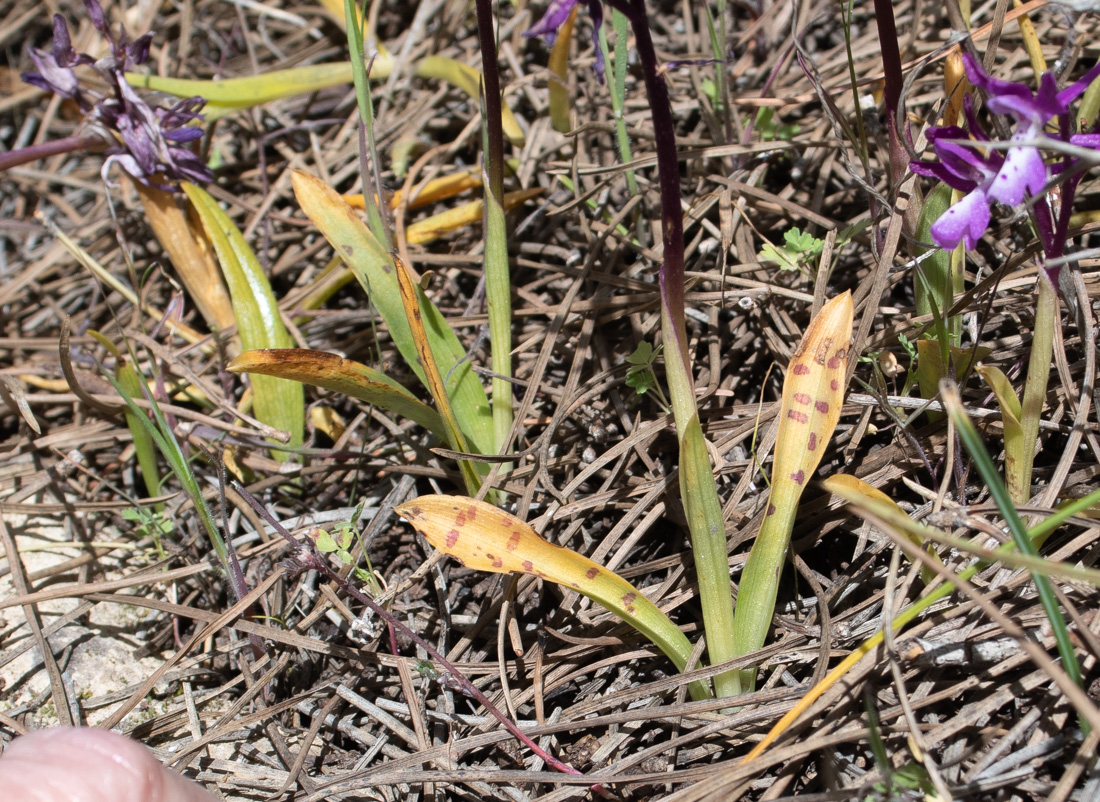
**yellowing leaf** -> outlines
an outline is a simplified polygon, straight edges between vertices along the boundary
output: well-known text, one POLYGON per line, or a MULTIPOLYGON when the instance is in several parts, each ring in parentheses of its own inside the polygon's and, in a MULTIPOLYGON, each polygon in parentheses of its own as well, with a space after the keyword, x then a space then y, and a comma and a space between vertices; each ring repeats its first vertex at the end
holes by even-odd
MULTIPOLYGON (((474 100, 478 99, 483 78, 479 70, 450 58, 432 55, 425 58, 417 64, 416 75, 423 78, 434 78, 447 81, 462 90, 474 100)), ((504 134, 512 144, 522 147, 525 142, 525 136, 512 110, 506 103, 502 103, 502 128, 504 134)))
POLYGON ((146 218, 159 242, 171 261, 197 309, 210 327, 215 330, 229 329, 236 324, 229 296, 213 256, 202 237, 197 235, 177 203, 177 196, 133 180, 132 185, 139 195, 146 218))
MULTIPOLYGON (((573 551, 548 542, 523 521, 485 502, 456 496, 426 495, 398 506, 395 511, 404 518, 436 548, 473 569, 499 573, 526 573, 569 587, 594 600, 636 628, 653 642, 683 671, 692 650, 687 638, 652 602, 620 576, 573 551)), ((691 683, 692 698, 708 698, 710 694, 704 683, 691 683)))
MULTIPOLYGON (((408 210, 415 210, 461 193, 482 186, 481 170, 469 170, 429 180, 414 188, 412 195, 407 206, 408 210)), ((354 208, 360 210, 365 210, 364 196, 360 193, 343 195, 345 201, 354 208)), ((398 190, 389 198, 388 205, 390 209, 397 209, 403 198, 402 190, 398 190)))
MULTIPOLYGON (((860 496, 874 500, 895 510, 897 514, 908 517, 906 513, 898 506, 896 502, 880 490, 850 474, 837 474, 824 479, 821 483, 826 489, 847 499, 860 496)), ((936 578, 936 572, 928 566, 921 566, 920 571, 922 580, 928 585, 936 578)), ((920 536, 909 530, 902 530, 906 537, 917 546, 927 546, 920 536)), ((936 552, 929 549, 929 554, 938 562, 942 562, 936 552)))
MULTIPOLYGON (((406 241, 410 244, 426 244, 454 230, 480 222, 483 218, 484 202, 481 198, 429 217, 408 226, 406 230, 406 241)), ((504 196, 504 207, 507 211, 542 193, 542 188, 535 188, 507 192, 504 196)))
POLYGON ((851 294, 847 292, 827 302, 811 323, 792 359, 784 385, 773 467, 771 502, 773 506, 796 506, 806 482, 816 469, 839 419, 845 388, 853 315, 851 294))
MULTIPOLYGON (((742 655, 758 650, 763 646, 774 610, 779 580, 790 539, 800 496, 819 463, 838 422, 845 389, 853 318, 853 306, 850 291, 828 301, 811 322, 792 358, 784 384, 768 508, 762 525, 742 574, 734 620, 735 653, 742 655)), ((755 668, 742 672, 741 686, 751 690, 755 680, 755 668)))
MULTIPOLYGON (((184 98, 200 96, 207 100, 202 112, 208 122, 238 111, 275 100, 319 91, 323 89, 353 83, 353 67, 351 62, 337 62, 279 70, 252 76, 214 80, 181 79, 126 72, 126 80, 132 86, 161 92, 184 98)), ((477 100, 482 77, 480 71, 447 57, 428 56, 415 66, 416 76, 447 81, 477 100)), ((514 145, 524 145, 525 136, 512 110, 505 103, 502 107, 503 132, 514 145)), ((383 81, 393 73, 394 60, 384 49, 374 56, 369 78, 383 81)), ((342 6, 339 16, 343 19, 342 6)))
POLYGON ((227 367, 229 371, 272 376, 312 385, 339 392, 415 421, 446 441, 446 431, 437 412, 420 401, 401 385, 384 374, 365 365, 330 353, 308 349, 263 349, 247 351, 231 361, 227 367))
POLYGON ((560 27, 550 54, 548 65, 551 74, 548 85, 549 93, 549 106, 552 125, 555 130, 561 133, 568 133, 572 128, 570 116, 571 108, 567 77, 568 67, 568 59, 574 25, 578 8, 574 6, 567 19, 560 27))
MULTIPOLYGON (((430 345, 424 323, 420 300, 422 294, 414 283, 404 262, 394 254, 393 260, 402 302, 420 363, 426 378, 426 384, 436 402, 442 419, 444 435, 452 448, 460 452, 469 453, 469 447, 455 414, 441 374, 430 345)), ((459 459, 459 466, 469 493, 476 493, 482 484, 477 466, 468 459, 459 459)))

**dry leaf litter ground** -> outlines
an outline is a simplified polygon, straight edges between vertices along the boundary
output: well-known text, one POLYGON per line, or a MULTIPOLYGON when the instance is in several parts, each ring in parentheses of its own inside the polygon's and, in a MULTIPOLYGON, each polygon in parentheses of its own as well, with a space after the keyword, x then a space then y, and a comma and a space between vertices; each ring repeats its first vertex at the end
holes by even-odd
MULTIPOLYGON (((88 329, 150 348, 145 374, 199 383, 214 408, 180 405, 176 433, 194 450, 239 439, 232 410, 244 383, 221 370, 222 357, 175 340, 78 264, 42 224, 47 217, 161 311, 182 301, 191 326, 203 327, 174 282, 131 189, 100 181, 101 157, 61 156, 0 175, 0 363, 12 402, 1 409, 0 730, 6 739, 33 728, 71 722, 119 727, 227 799, 566 799, 592 796, 585 784, 548 769, 459 693, 421 672, 414 645, 401 641, 394 656, 385 629, 313 575, 290 576, 280 567, 288 549, 232 491, 225 514, 258 606, 244 618, 172 480, 164 488, 173 528, 162 557, 126 513, 142 495, 124 421, 81 405, 61 380, 57 345, 63 316, 73 319, 73 359, 86 389, 110 394, 94 360, 106 357, 88 329), (248 646, 253 633, 269 646, 260 658, 248 646)), ((246 445, 235 455, 252 491, 295 533, 343 520, 365 499, 364 542, 392 610, 446 654, 542 745, 626 798, 862 799, 884 778, 871 750, 867 704, 895 768, 912 762, 917 748, 957 799, 1098 799, 1100 788, 1070 705, 991 617, 967 601, 946 602, 858 667, 759 762, 743 767, 738 758, 833 664, 921 591, 921 583, 882 533, 862 525, 816 488, 804 498, 759 691, 732 712, 722 702, 689 704, 664 657, 586 599, 534 580, 478 575, 448 561, 421 572, 429 554, 391 507, 422 492, 458 492, 454 465, 415 449, 423 433, 342 397, 310 389, 308 403, 338 413, 347 425, 337 442, 312 429, 309 453, 287 469, 246 445), (942 657, 918 656, 917 635, 942 657)), ((542 7, 501 5, 500 50, 508 101, 529 127, 514 187, 543 187, 544 195, 511 215, 521 459, 505 484, 511 502, 546 535, 622 572, 698 639, 700 616, 677 486, 671 417, 624 385, 624 357, 660 331, 655 281, 659 216, 646 99, 637 75, 628 77, 627 116, 644 197, 630 200, 615 147, 607 89, 593 79, 589 24, 582 15, 570 72, 577 130, 565 137, 548 128, 544 45, 520 37, 542 7), (641 216, 642 248, 615 230, 641 216)), ((897 335, 917 336, 907 246, 877 259, 868 228, 834 254, 831 271, 781 272, 755 255, 794 225, 821 236, 867 218, 871 193, 886 199, 882 107, 863 111, 871 138, 869 179, 832 117, 854 120, 842 24, 835 4, 739 4, 731 14, 732 137, 706 94, 714 67, 690 65, 668 71, 683 167, 692 340, 705 429, 717 462, 735 579, 760 518, 781 375, 815 302, 849 288, 856 292, 858 354, 889 352, 908 365, 897 335), (773 99, 789 140, 743 136, 762 95, 773 99), (821 90, 817 93, 791 52, 794 28, 821 90)), ((289 170, 309 170, 342 191, 359 190, 355 95, 346 87, 269 104, 217 123, 208 153, 219 169, 213 192, 258 252, 289 315, 332 251, 295 205, 289 170)), ((875 395, 900 388, 901 376, 876 388, 870 363, 861 365, 837 437, 818 475, 845 470, 884 490, 917 516, 962 534, 999 531, 995 508, 947 440, 944 426, 919 417, 903 432, 875 395)), ((183 77, 231 76, 347 58, 342 29, 320 6, 187 1, 137 4, 126 15, 132 33, 155 28, 154 69, 183 77)), ((1085 261, 1080 315, 1065 311, 1036 472, 1038 509, 1095 487, 1099 449, 1093 405, 1095 263, 1085 261)), ((968 264, 974 323, 995 364, 1012 372, 1028 353, 1035 272, 1025 228, 1003 216, 968 264)), ((400 75, 376 88, 377 138, 383 154, 408 137, 436 149, 417 176, 478 164, 477 106, 455 90, 400 75)), ((26 45, 47 46, 54 9, 91 31, 79 4, 0 4, 0 140, 5 148, 71 134, 75 123, 66 105, 18 82, 26 45)), ((477 228, 407 252, 479 367, 487 364, 477 228)), ((381 3, 377 34, 405 62, 433 52, 481 65, 473 16, 465 2, 381 3)), ((296 328, 299 343, 404 372, 354 284, 296 328)), ((905 104, 917 131, 943 94, 934 59, 950 30, 938 7, 897 6, 910 83, 905 104)), ((1054 653, 1042 613, 1027 578, 991 567, 975 583, 982 595, 1054 653)), ((651 22, 662 59, 706 58, 706 20, 695 3, 652 5, 651 22)), ((1096 16, 1075 17, 1049 7, 1034 17, 1049 58, 1096 60, 1096 16)), ((1096 589, 1059 582, 1088 675, 1096 679, 1096 589)), ((859 3, 851 26, 854 69, 868 97, 882 68, 871 8, 859 3)), ((1046 545, 1051 559, 1094 563, 1097 530, 1077 520, 1046 545)), ((965 391, 996 455, 1002 436, 990 394, 972 379, 965 391)), ((1002 76, 1027 74, 1017 27, 1001 30, 1002 76)), ((200 458, 194 464, 215 504, 217 474, 200 458)), ((1096 208, 1094 185, 1083 185, 1080 208, 1096 208)), ((890 226, 890 206, 875 205, 876 224, 890 226)), ((989 3, 974 12, 983 25, 994 15, 989 3)), ((941 548, 948 566, 968 558, 941 548)))

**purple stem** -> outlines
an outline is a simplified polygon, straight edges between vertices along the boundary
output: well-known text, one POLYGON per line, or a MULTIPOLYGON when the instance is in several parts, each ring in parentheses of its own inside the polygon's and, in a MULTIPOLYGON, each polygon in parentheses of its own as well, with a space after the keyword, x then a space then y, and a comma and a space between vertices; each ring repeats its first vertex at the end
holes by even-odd
POLYGON ((630 22, 648 96, 654 131, 654 144, 658 168, 662 215, 662 263, 659 274, 659 283, 664 305, 675 328, 665 332, 665 336, 671 336, 685 368, 689 365, 686 340, 684 292, 684 236, 681 207, 680 182, 674 124, 667 85, 660 71, 648 24, 644 0, 607 0, 608 4, 625 15, 630 22))
MULTIPOLYGON (((312 545, 298 542, 290 534, 241 484, 234 482, 233 487, 251 507, 289 543, 296 551, 290 562, 298 568, 315 570, 340 587, 343 591, 382 618, 391 629, 397 631, 420 647, 454 679, 462 693, 478 702, 516 738, 552 767, 564 773, 576 776, 584 776, 581 772, 545 751, 495 706, 491 702, 478 687, 471 682, 451 663, 421 636, 409 628, 375 601, 358 590, 333 570, 312 545)), ((611 798, 606 789, 600 784, 595 784, 589 789, 605 798, 611 798)))
POLYGON ((490 193, 499 205, 503 205, 504 146, 503 141, 501 95, 499 69, 494 32, 491 0, 476 0, 477 23, 482 55, 485 112, 488 141, 488 150, 486 157, 490 193))
POLYGON ((887 116, 887 124, 890 155, 890 181, 892 186, 898 186, 908 171, 908 152, 901 142, 901 133, 898 128, 898 112, 904 81, 892 0, 874 0, 875 16, 879 34, 880 51, 884 72, 884 94, 887 116))
POLYGON ((107 142, 101 137, 94 135, 76 135, 41 143, 0 154, 0 172, 28 163, 59 154, 80 151, 98 151, 107 146, 107 142))

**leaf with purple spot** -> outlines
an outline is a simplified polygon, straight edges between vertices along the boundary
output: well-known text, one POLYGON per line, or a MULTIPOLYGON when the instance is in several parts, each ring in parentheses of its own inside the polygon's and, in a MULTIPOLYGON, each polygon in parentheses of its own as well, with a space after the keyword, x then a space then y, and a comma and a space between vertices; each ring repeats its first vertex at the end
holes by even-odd
MULTIPOLYGON (((405 519, 438 550, 461 561, 467 568, 498 573, 520 573, 532 575, 577 591, 601 605, 635 628, 661 649, 681 672, 685 670, 693 648, 681 630, 650 600, 619 575, 576 552, 545 540, 529 525, 516 517, 485 502, 465 497, 427 494, 398 506, 395 511, 405 519)), ((694 699, 706 699, 711 695, 706 682, 693 682, 688 687, 694 699)))

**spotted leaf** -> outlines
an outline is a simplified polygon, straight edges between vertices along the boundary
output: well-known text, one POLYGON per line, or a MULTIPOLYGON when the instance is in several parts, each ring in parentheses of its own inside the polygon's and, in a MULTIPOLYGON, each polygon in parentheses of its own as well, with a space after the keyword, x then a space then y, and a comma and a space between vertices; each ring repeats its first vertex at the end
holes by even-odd
MULTIPOLYGON (((765 517, 741 577, 734 619, 734 646, 737 656, 758 650, 764 643, 774 610, 779 581, 801 494, 819 463, 838 422, 845 386, 853 319, 851 294, 847 292, 827 302, 810 324, 792 358, 784 385, 774 457, 771 490, 765 517)), ((742 672, 741 687, 751 689, 755 680, 755 668, 742 672)))
MULTIPOLYGON (((534 575, 577 591, 603 606, 634 627, 659 647, 683 671, 692 651, 690 643, 676 625, 647 598, 623 578, 580 554, 547 541, 521 520, 485 502, 463 497, 427 494, 399 506, 395 510, 436 548, 472 569, 500 573, 522 573, 534 575)), ((704 683, 691 683, 689 688, 694 698, 707 698, 711 694, 704 683)))

